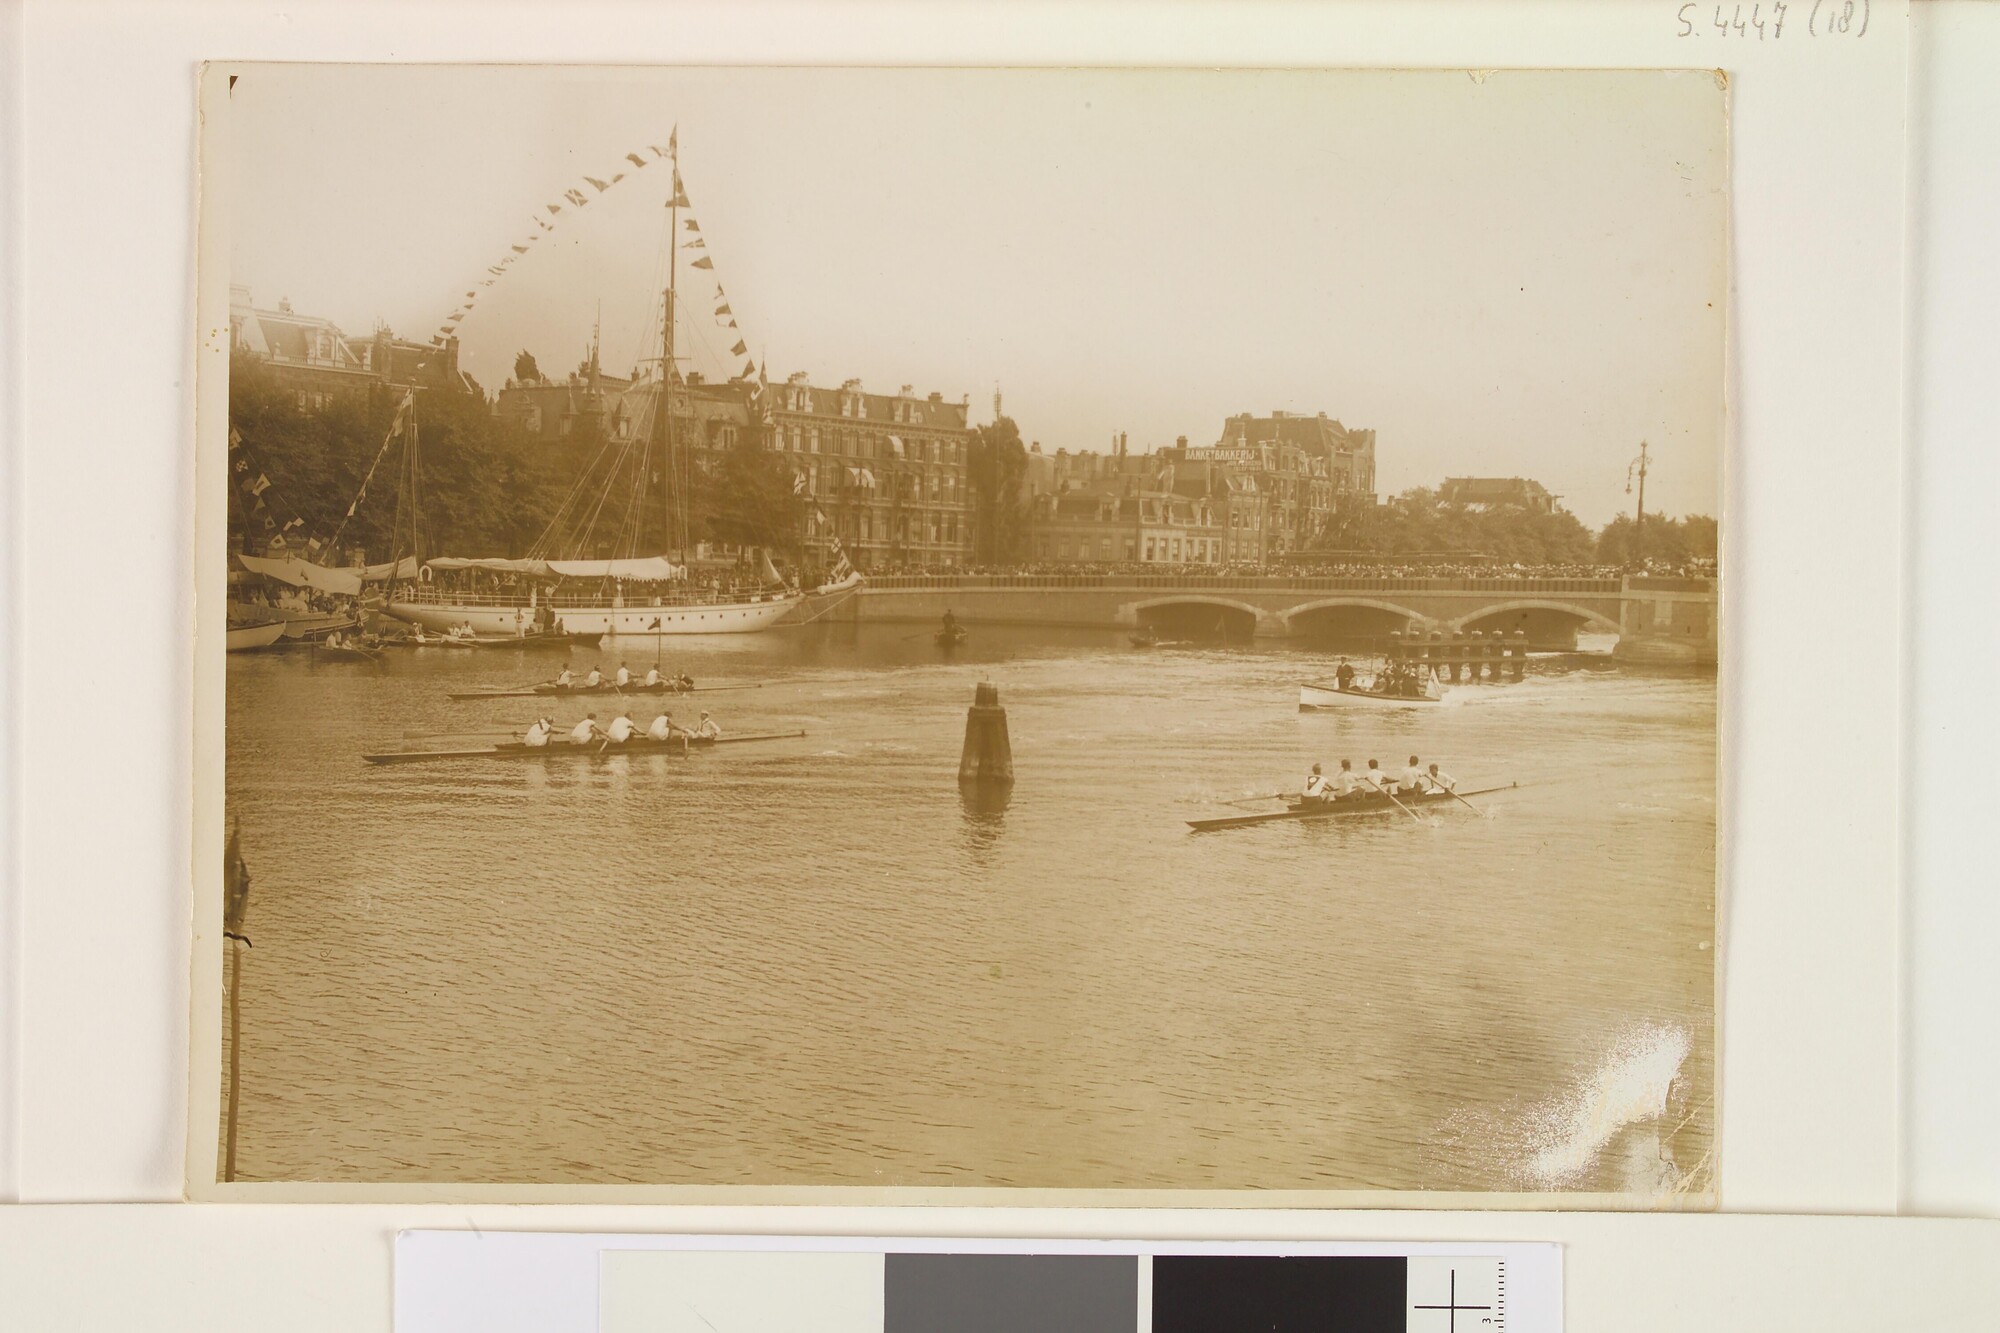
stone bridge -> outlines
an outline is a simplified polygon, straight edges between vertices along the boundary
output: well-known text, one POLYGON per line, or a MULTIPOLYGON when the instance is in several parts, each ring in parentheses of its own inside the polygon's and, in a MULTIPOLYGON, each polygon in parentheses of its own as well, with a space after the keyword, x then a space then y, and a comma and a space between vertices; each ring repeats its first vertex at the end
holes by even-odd
POLYGON ((1171 637, 1383 639, 1392 631, 1525 633, 1536 647, 1575 647, 1577 632, 1617 635, 1621 656, 1713 663, 1718 637, 1717 597, 1713 580, 1646 577, 1605 578, 1139 574, 1081 573, 1041 575, 894 575, 873 577, 835 613, 838 618, 869 622, 935 622, 949 609, 964 623, 1155 630, 1171 637))

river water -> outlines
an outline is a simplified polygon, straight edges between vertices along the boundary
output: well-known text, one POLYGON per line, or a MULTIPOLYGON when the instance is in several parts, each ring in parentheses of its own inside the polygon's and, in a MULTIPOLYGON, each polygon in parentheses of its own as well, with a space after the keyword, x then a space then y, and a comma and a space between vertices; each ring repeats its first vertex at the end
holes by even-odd
MULTIPOLYGON (((805 729, 807 737, 696 754, 368 767, 358 757, 423 728, 444 734, 527 721, 537 700, 447 702, 446 690, 512 686, 555 670, 553 655, 406 649, 374 668, 283 652, 228 661, 227 791, 254 876, 244 977, 239 1178, 252 1180, 1657 1191, 1712 1188, 1716 680, 1538 660, 1523 683, 1463 687, 1433 711, 1299 714, 1296 684, 1327 675, 1325 655, 1284 648, 1133 651, 1120 633, 984 628, 949 658, 913 626, 822 626, 667 644, 668 661, 703 682, 766 682, 758 689, 695 696, 734 733, 805 729), (1396 769, 1414 751, 1473 787, 1522 785, 1449 810, 1191 834, 1184 820, 1241 811, 1221 802, 1297 787, 1310 762, 1377 757, 1396 769), (1000 685, 1019 777, 1004 810, 969 805, 954 782, 966 708, 981 678, 1000 685)), ((651 663, 651 643, 572 653, 578 666, 651 663)))

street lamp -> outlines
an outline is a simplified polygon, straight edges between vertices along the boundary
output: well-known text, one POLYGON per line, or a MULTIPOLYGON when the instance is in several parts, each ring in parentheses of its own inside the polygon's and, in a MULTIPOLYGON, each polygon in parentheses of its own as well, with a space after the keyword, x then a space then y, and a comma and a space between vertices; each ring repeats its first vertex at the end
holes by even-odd
POLYGON ((1648 444, 1642 440, 1639 454, 1628 466, 1626 494, 1633 493, 1635 476, 1637 485, 1632 562, 1637 563, 1643 561, 1644 486, 1648 468, 1648 444))

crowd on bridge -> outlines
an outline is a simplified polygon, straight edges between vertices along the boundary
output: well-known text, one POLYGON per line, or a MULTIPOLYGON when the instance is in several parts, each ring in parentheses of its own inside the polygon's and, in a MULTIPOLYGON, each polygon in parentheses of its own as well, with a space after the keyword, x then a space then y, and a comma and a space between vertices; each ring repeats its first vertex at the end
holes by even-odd
POLYGON ((1528 565, 1465 562, 1317 561, 1305 556, 1282 561, 1168 565, 1140 562, 1091 563, 1035 561, 1006 564, 929 565, 920 563, 889 563, 874 566, 868 573, 877 576, 1000 576, 1143 575, 1174 577, 1258 577, 1275 576, 1360 578, 1615 579, 1629 575, 1686 578, 1714 578, 1718 564, 1713 558, 1678 561, 1649 560, 1638 566, 1569 563, 1528 565))

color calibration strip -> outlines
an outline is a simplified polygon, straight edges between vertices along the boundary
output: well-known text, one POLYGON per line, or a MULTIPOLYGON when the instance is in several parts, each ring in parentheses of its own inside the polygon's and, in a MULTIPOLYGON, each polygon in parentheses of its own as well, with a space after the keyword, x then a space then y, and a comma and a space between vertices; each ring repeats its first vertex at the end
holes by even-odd
POLYGON ((1560 1248, 1530 1244, 1165 1243, 684 1237, 518 1233, 408 1232, 397 1239, 397 1333, 861 1333, 1529 1333, 1560 1333, 1560 1248))

